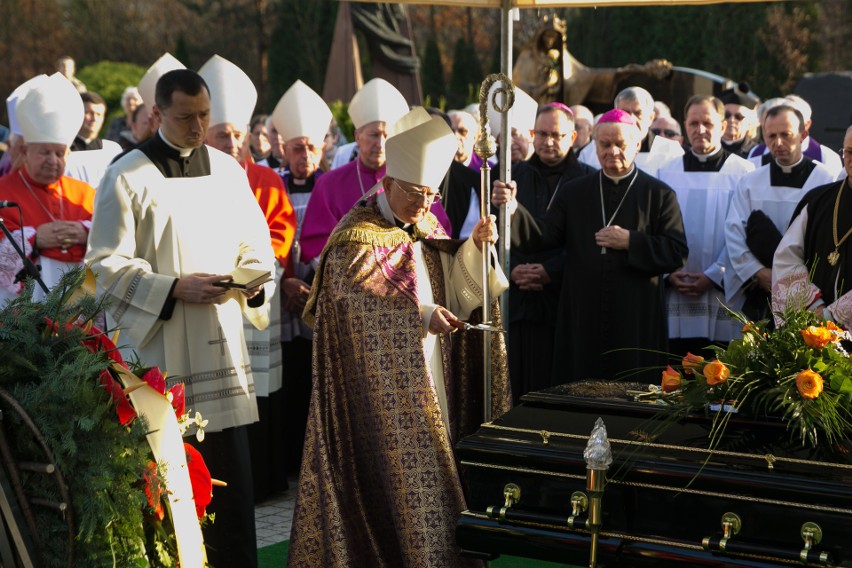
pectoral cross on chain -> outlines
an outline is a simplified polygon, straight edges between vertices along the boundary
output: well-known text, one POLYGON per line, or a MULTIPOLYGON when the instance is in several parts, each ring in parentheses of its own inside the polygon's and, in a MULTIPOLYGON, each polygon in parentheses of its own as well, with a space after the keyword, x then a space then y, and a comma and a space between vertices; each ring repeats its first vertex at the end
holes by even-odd
POLYGON ((213 340, 206 342, 211 345, 219 344, 220 346, 221 355, 225 356, 225 343, 227 343, 227 339, 223 335, 221 326, 217 327, 217 331, 219 338, 218 340, 213 340))

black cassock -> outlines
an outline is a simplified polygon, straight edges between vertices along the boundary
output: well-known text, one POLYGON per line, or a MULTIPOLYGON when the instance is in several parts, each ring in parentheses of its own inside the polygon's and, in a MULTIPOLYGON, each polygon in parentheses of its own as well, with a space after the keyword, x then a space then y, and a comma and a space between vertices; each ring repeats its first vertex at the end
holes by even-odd
POLYGON ((668 337, 664 306, 663 275, 679 269, 685 263, 688 253, 680 209, 674 192, 666 184, 635 168, 633 173, 616 183, 599 172, 580 178, 560 189, 543 222, 539 223, 523 206, 519 206, 512 223, 512 245, 527 251, 564 247, 566 264, 559 301, 552 379, 555 383, 594 378, 599 379, 625 378, 657 383, 666 360, 668 337), (595 235, 608 223, 630 230, 629 250, 603 249, 595 243, 595 235))
POLYGON ((839 259, 836 265, 832 266, 827 260, 835 248, 833 239, 834 211, 838 193, 842 185, 846 184, 841 197, 837 220, 837 236, 841 239, 852 226, 852 189, 848 186, 849 178, 841 181, 817 187, 808 192, 797 207, 792 218, 796 219, 803 208, 807 207, 808 213, 804 244, 804 263, 811 274, 812 281, 821 291, 823 300, 828 306, 852 288, 852 238, 847 238, 838 249, 839 259))

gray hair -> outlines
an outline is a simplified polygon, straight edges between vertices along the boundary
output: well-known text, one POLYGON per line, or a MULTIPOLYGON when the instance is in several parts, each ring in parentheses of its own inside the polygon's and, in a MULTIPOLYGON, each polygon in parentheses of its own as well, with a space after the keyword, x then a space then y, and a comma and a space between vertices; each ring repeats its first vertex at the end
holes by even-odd
POLYGON ((125 108, 128 101, 131 97, 139 99, 141 102, 141 96, 136 86, 127 86, 124 90, 121 96, 120 105, 121 103, 122 108, 125 108))
POLYGON ((655 101, 651 94, 644 88, 636 86, 632 86, 624 89, 615 96, 614 103, 614 107, 617 107, 621 101, 638 101, 644 112, 650 115, 654 110, 655 101))

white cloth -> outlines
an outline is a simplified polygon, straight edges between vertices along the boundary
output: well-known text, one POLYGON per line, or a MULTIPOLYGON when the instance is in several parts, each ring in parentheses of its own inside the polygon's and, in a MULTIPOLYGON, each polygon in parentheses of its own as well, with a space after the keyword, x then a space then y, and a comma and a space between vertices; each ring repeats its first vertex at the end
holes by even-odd
MULTIPOLYGON (((460 319, 467 320, 474 309, 482 305, 482 281, 481 252, 475 245, 472 238, 468 238, 456 254, 440 253, 445 284, 446 308, 460 319)), ((445 427, 450 431, 447 397, 443 372, 442 354, 437 335, 428 332, 429 323, 436 308, 429 273, 424 259, 421 241, 415 241, 414 246, 417 297, 421 305, 421 315, 424 332, 423 346, 426 365, 441 411, 445 427)), ((389 222, 394 223, 395 218, 388 203, 386 194, 382 193, 377 196, 380 211, 389 222)), ((491 278, 489 284, 490 298, 499 297, 508 287, 504 279, 500 285, 497 278, 491 278)), ((502 270, 491 266, 491 272, 502 270)))
MULTIPOLYGON (((719 172, 684 172, 683 157, 674 159, 659 169, 656 176, 675 190, 683 217, 689 251, 689 256, 683 271, 703 274, 719 287, 723 287, 725 270, 727 264, 724 227, 730 199, 740 179, 744 174, 753 170, 753 165, 746 160, 732 155, 727 159, 719 172)), ((672 287, 666 289, 666 306, 670 338, 707 338, 713 341, 729 341, 739 336, 739 326, 724 306, 724 292, 714 287, 698 297, 685 296, 672 287)))
POLYGON ((281 341, 281 287, 280 287, 283 270, 276 261, 275 290, 271 297, 267 298, 269 305, 269 325, 264 329, 257 329, 250 320, 243 318, 243 331, 249 355, 256 395, 260 397, 266 397, 282 388, 283 384, 283 375, 281 341))
MULTIPOLYGON (((23 269, 23 261, 7 238, 1 238, 0 243, 0 307, 19 296, 20 288, 20 283, 14 283, 15 276, 23 269)), ((75 268, 82 266, 82 262, 66 262, 43 256, 37 258, 37 265, 41 267, 40 273, 42 280, 49 290, 53 289, 59 282, 64 273, 75 268)), ((23 230, 16 230, 11 232, 12 236, 18 246, 24 245, 23 250, 29 258, 32 253, 32 245, 31 241, 36 233, 36 227, 24 227, 23 230), (21 241, 23 232, 23 244, 21 241)), ((45 295, 39 284, 33 283, 33 300, 38 301, 44 299, 45 295)), ((89 226, 89 222, 85 221, 84 225, 89 226)))
POLYGON ((65 175, 85 182, 93 187, 97 188, 112 160, 123 151, 121 147, 116 141, 104 140, 102 149, 70 152, 66 161, 65 175))
POLYGON ((339 146, 332 161, 331 169, 335 169, 349 163, 352 159, 352 153, 356 146, 356 141, 339 146))
POLYGON ((802 188, 774 187, 770 185, 770 163, 742 177, 732 198, 725 226, 726 244, 729 264, 725 273, 725 288, 727 304, 736 311, 741 309, 745 301, 744 286, 763 266, 751 252, 746 243, 746 224, 752 211, 760 210, 768 216, 782 234, 786 231, 794 210, 801 199, 810 189, 834 181, 834 177, 826 167, 815 161, 815 168, 802 188))
MULTIPOLYGON (((219 304, 176 303, 170 320, 159 319, 175 279, 199 272, 227 274, 240 265, 274 271, 274 260, 267 223, 248 184, 245 172, 233 158, 209 148, 211 175, 192 178, 164 178, 155 165, 139 149, 130 152, 109 168, 95 196, 95 210, 86 259, 97 277, 98 289, 109 300, 108 319, 123 330, 122 338, 145 364, 160 366, 168 375, 169 384, 181 382, 186 385, 187 407, 202 414, 209 421, 208 430, 214 431, 255 422, 258 417, 252 376, 242 328, 243 313, 260 329, 269 324, 268 305, 251 309, 240 291, 230 290, 219 304)), ((267 298, 274 293, 274 283, 264 285, 267 298)))

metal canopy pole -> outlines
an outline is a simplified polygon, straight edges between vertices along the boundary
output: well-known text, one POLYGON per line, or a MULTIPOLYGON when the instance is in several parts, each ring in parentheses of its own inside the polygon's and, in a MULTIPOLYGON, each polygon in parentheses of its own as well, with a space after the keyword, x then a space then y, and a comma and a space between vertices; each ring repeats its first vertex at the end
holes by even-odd
MULTIPOLYGON (((501 19, 501 47, 500 51, 501 67, 500 72, 507 77, 511 77, 512 67, 513 41, 513 18, 519 9, 511 7, 511 0, 502 0, 501 19)), ((507 184, 511 181, 511 126, 508 111, 501 122, 499 155, 500 167, 499 178, 507 184)), ((508 279, 510 272, 510 245, 511 219, 507 212, 507 207, 504 203, 500 208, 502 224, 499 228, 500 243, 499 252, 499 262, 508 279)), ((500 297, 501 315, 504 327, 508 328, 509 314, 509 288, 500 297)))

